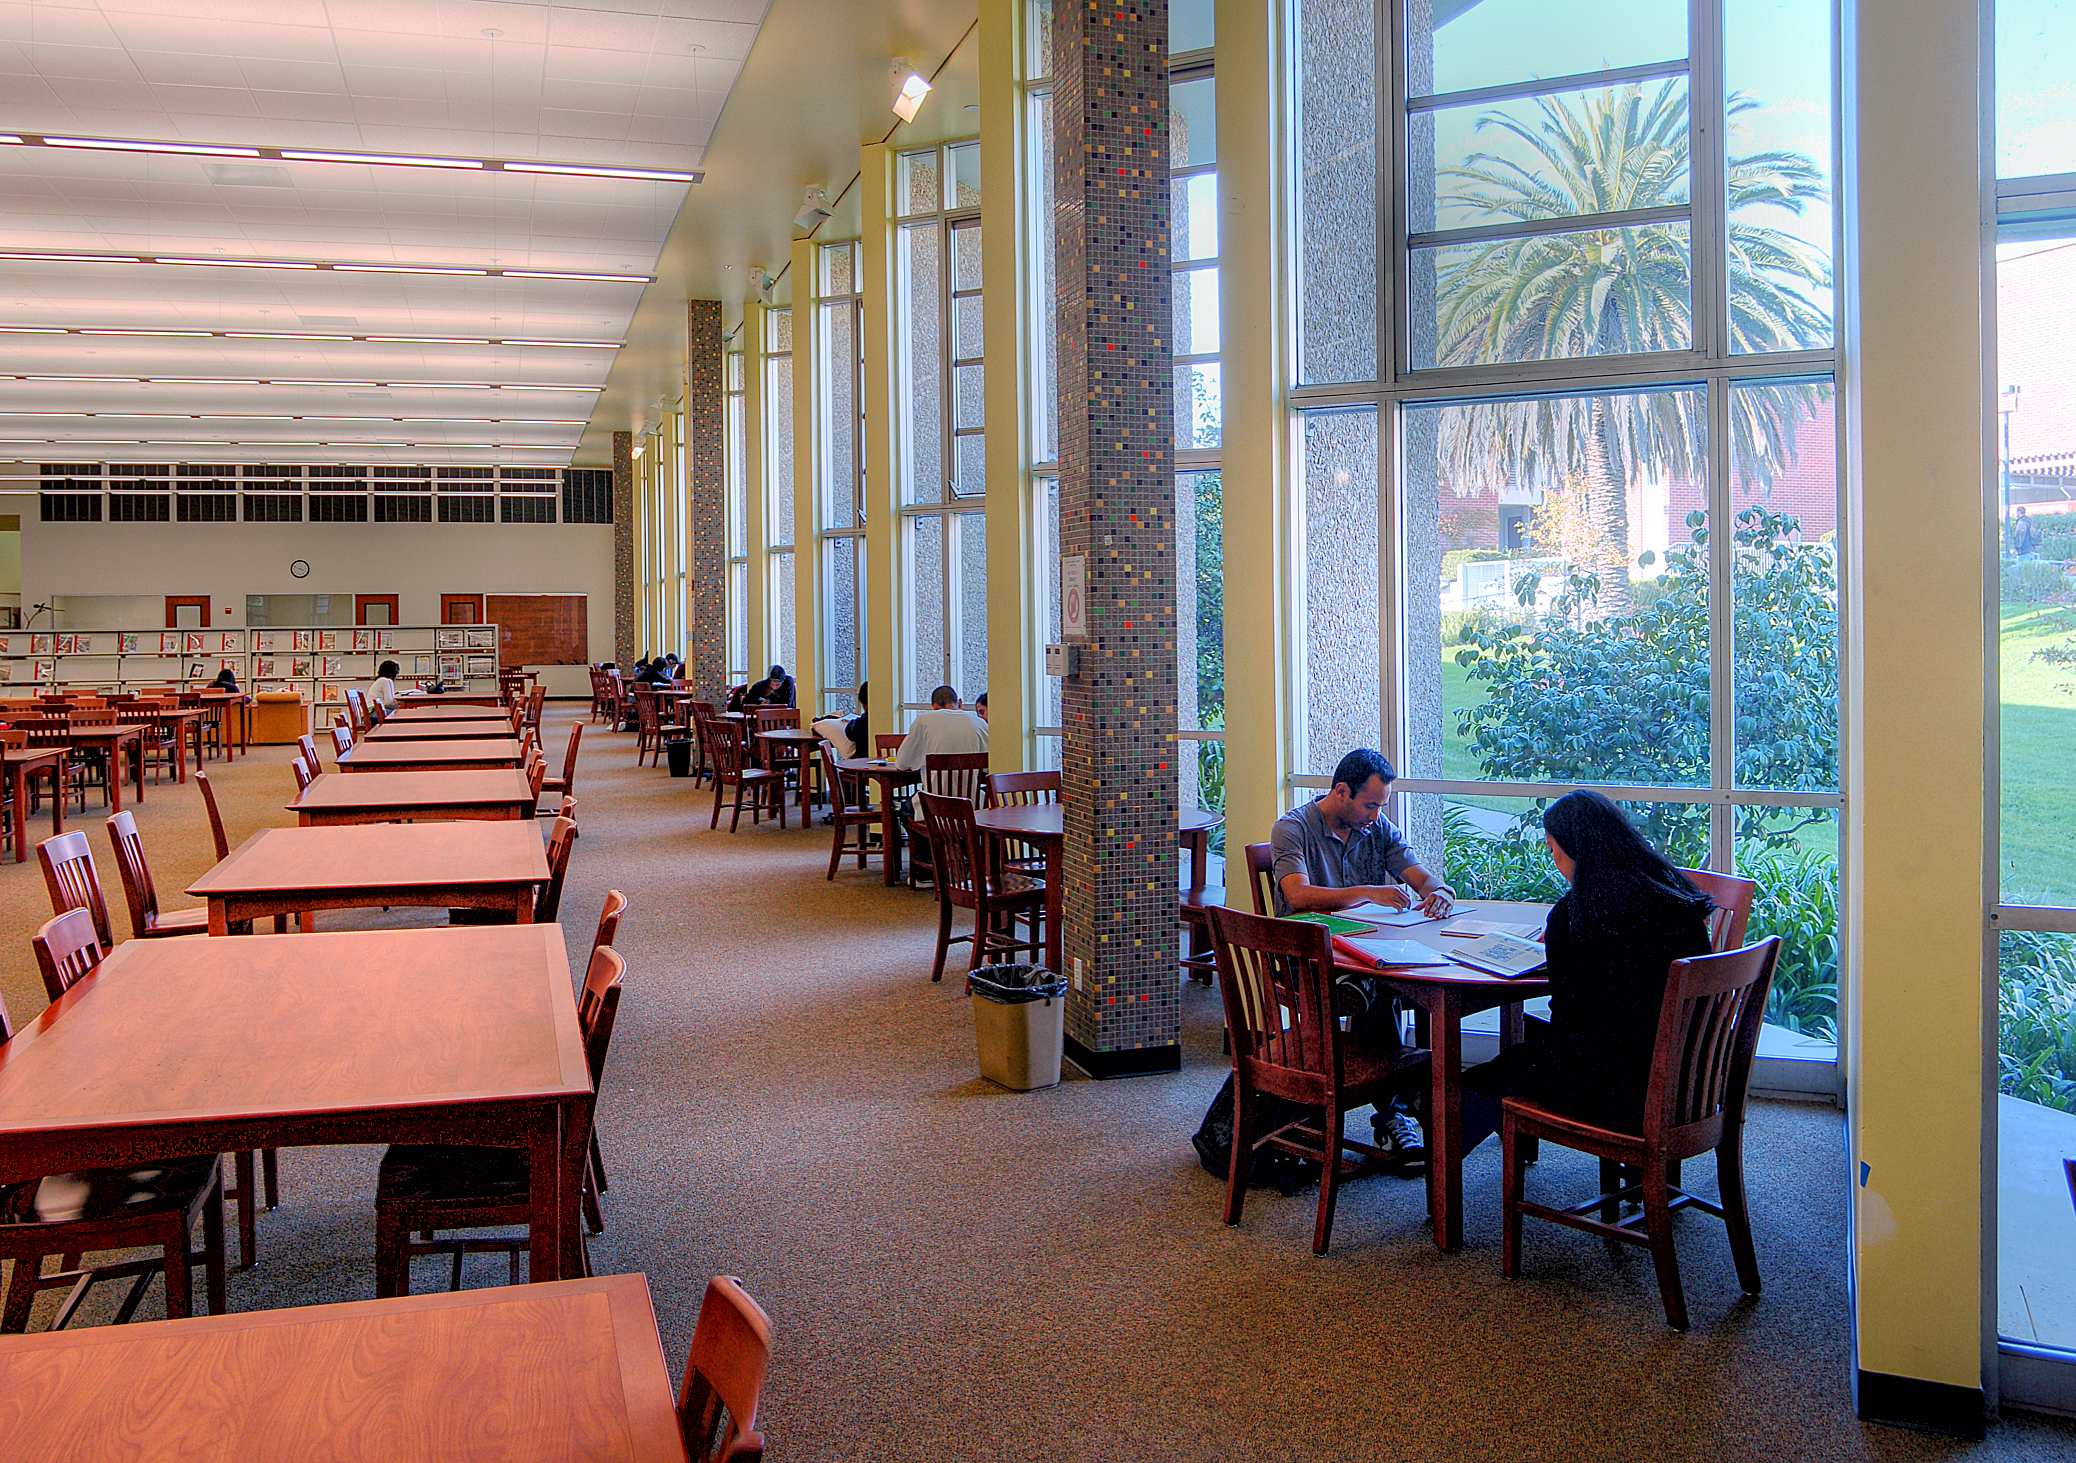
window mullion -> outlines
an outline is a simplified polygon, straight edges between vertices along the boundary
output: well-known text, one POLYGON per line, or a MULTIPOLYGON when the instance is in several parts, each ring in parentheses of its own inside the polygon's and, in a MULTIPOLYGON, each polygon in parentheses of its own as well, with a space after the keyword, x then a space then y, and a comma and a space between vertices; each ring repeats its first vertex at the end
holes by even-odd
POLYGON ((1706 440, 1710 633, 1709 642, 1710 670, 1710 788, 1725 799, 1712 808, 1710 822, 1710 868, 1725 872, 1734 871, 1735 809, 1726 801, 1735 784, 1735 650, 1734 527, 1731 521, 1731 388, 1727 377, 1711 377, 1706 390, 1706 440))
POLYGON ((1689 183, 1692 217, 1689 232, 1693 346, 1713 360, 1729 355, 1728 323, 1727 174, 1727 116, 1722 74, 1723 16, 1720 0, 1689 0, 1689 183))

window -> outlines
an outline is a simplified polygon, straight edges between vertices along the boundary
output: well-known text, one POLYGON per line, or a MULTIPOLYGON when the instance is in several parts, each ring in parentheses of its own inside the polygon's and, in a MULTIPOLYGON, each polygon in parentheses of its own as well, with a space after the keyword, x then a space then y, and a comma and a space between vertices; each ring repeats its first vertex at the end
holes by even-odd
POLYGON ((968 701, 987 690, 987 605, 982 307, 979 142, 964 141, 903 154, 897 160, 897 336, 903 518, 902 539, 906 610, 908 684, 901 690, 907 709, 925 709, 934 686, 949 683, 968 701))
POLYGON ((764 367, 764 519, 767 543, 767 654, 790 671, 796 664, 794 437, 792 355, 792 312, 788 309, 767 309, 764 313, 765 342, 764 367))
POLYGON ((748 583, 745 395, 744 384, 745 360, 739 325, 725 355, 724 406, 726 440, 724 456, 725 513, 727 556, 727 674, 732 683, 746 680, 748 673, 748 583))
POLYGON ((1617 11, 1521 0, 1405 10, 1402 34, 1374 0, 1301 0, 1296 31, 1297 455, 1290 583, 1297 646, 1291 798, 1321 786, 1351 746, 1378 745, 1401 767, 1399 813, 1417 847, 1437 850, 1461 894, 1534 899, 1556 891, 1538 831, 1541 807, 1576 784, 1604 785, 1675 862, 1747 873, 1763 886, 1750 929, 1786 942, 1761 1055, 1834 1058, 1837 888, 1839 499, 1831 308, 1832 10, 1826 0, 1724 0, 1720 36, 1690 33, 1684 0, 1640 0, 1617 11), (1708 101, 1698 78, 1722 77, 1721 101, 1708 101))
POLYGON ((849 707, 866 675, 865 638, 865 479, 863 403, 863 326, 857 242, 847 241, 816 246, 815 404, 819 416, 815 495, 823 591, 820 709, 831 711, 849 707))

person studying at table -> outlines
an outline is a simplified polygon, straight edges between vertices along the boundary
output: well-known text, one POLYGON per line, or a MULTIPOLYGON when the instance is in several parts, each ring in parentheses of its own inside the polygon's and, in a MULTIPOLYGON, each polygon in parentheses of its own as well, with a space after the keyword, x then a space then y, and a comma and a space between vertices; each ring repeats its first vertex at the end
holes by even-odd
MULTIPOLYGON (((1454 890, 1419 863, 1400 830, 1382 812, 1397 774, 1388 759, 1371 748, 1351 750, 1336 766, 1330 791, 1280 816, 1271 831, 1275 915, 1334 911, 1369 902, 1400 910, 1418 905, 1433 918, 1446 917, 1454 908, 1454 890)), ((1349 1019, 1350 1033, 1388 1050, 1402 1042, 1402 1013, 1397 1002, 1377 976, 1344 971, 1336 976, 1336 1011, 1349 1019)), ((1400 1096, 1372 1119, 1375 1141, 1401 1169, 1424 1162, 1427 1148, 1410 1099, 1400 1096)))
POLYGON ((396 709, 398 693, 396 679, 401 670, 399 664, 393 660, 383 660, 377 668, 377 677, 371 684, 368 694, 369 698, 381 707, 385 714, 392 713, 396 709))
POLYGON ((1526 1040, 1464 1074, 1465 1153, 1499 1128, 1501 1098, 1520 1094, 1584 1122, 1639 1133, 1666 981, 1673 960, 1710 953, 1710 900, 1645 839, 1618 806, 1597 791, 1579 790, 1557 801, 1544 814, 1543 825, 1551 858, 1569 887, 1550 912, 1545 931, 1550 1008, 1548 1023, 1531 1019, 1526 1040))
POLYGON ((857 692, 857 716, 847 719, 837 716, 822 718, 813 722, 811 728, 816 734, 831 743, 840 758, 866 756, 870 748, 868 723, 867 684, 861 683, 857 692))
POLYGON ((927 756, 982 753, 988 752, 988 723, 979 716, 962 708, 958 692, 951 685, 940 685, 931 692, 931 710, 919 715, 906 733, 893 763, 895 767, 906 770, 921 770, 927 756))

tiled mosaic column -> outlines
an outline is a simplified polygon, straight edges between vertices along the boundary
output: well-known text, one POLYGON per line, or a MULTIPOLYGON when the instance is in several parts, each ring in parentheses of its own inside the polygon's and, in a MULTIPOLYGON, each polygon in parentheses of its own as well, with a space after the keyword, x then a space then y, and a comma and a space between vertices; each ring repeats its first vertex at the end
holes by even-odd
POLYGON ((629 668, 636 659, 637 587, 635 582, 633 433, 621 430, 612 436, 612 502, 615 585, 615 663, 629 668))
POLYGON ((727 691, 726 546, 726 489, 724 469, 724 328, 721 302, 710 300, 688 301, 687 336, 687 415, 690 450, 689 514, 690 550, 689 682, 697 695, 720 707, 727 691))
POLYGON ((1053 22, 1053 154, 1055 166, 1061 554, 1085 559, 1088 631, 1077 671, 1063 685, 1065 830, 1063 947, 1072 981, 1066 1016, 1068 1054, 1095 1076, 1174 1070, 1180 1064, 1178 986, 1174 413, 1170 289, 1169 123, 1166 0, 1128 4, 1060 1, 1053 22))

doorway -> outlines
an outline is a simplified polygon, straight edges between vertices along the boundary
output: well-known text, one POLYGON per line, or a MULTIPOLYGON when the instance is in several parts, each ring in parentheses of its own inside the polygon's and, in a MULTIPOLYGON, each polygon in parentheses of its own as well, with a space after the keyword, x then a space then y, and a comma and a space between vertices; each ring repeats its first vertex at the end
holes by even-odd
POLYGON ((205 629, 211 626, 210 598, 206 596, 169 596, 165 596, 165 627, 169 629, 205 629))
POLYGON ((355 624, 359 626, 394 627, 399 622, 399 598, 396 594, 382 595, 363 595, 355 594, 355 624))
POLYGON ((442 593, 441 598, 441 623, 448 625, 478 624, 483 622, 483 595, 451 594, 442 593))

